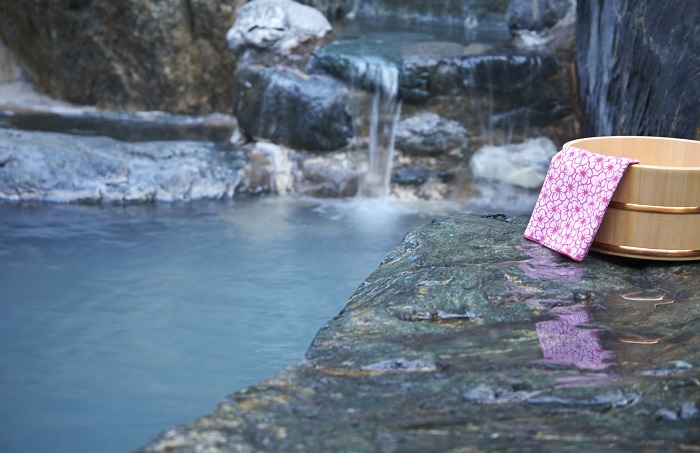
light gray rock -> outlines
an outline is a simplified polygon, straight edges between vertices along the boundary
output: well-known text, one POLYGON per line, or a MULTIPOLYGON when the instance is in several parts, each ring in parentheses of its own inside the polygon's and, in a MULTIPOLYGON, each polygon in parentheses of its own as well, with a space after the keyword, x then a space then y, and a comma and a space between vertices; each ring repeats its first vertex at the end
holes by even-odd
POLYGON ((301 166, 302 177, 296 187, 296 192, 302 195, 330 198, 352 197, 357 195, 362 174, 344 155, 346 153, 339 153, 338 155, 330 158, 320 157, 306 159, 302 161, 301 166))
POLYGON ((544 137, 527 140, 524 143, 500 146, 485 146, 474 153, 470 162, 470 168, 475 179, 493 181, 527 189, 538 189, 544 181, 551 159, 556 152, 556 147, 552 141, 544 137))
POLYGON ((46 201, 55 202, 122 203, 164 201, 184 201, 202 199, 218 199, 232 197, 241 181, 241 157, 234 151, 219 149, 216 144, 205 142, 155 142, 125 143, 105 137, 80 137, 55 133, 33 132, 0 129, 0 200, 13 201, 46 201))
POLYGON ((255 0, 242 6, 237 13, 236 21, 226 34, 226 42, 232 51, 239 53, 249 47, 285 53, 295 47, 314 38, 321 38, 332 30, 332 26, 321 12, 311 7, 289 0, 255 0))
POLYGON ((440 116, 436 114, 425 112, 402 120, 398 123, 396 131, 396 148, 408 154, 421 155, 450 155, 461 156, 468 147, 469 133, 460 123, 440 116))
POLYGON ((248 159, 244 168, 243 187, 246 192, 255 193, 265 193, 284 194, 292 191, 293 177, 291 151, 287 148, 267 142, 258 142, 253 144, 247 155, 248 159))

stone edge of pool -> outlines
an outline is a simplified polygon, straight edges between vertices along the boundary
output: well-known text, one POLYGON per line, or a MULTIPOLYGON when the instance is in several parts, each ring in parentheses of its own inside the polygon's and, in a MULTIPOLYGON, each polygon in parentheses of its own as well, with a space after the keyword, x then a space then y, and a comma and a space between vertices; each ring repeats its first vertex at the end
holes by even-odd
POLYGON ((521 237, 528 217, 461 215, 438 220, 409 232, 355 292, 342 312, 321 328, 301 363, 288 368, 275 377, 229 395, 211 414, 164 432, 140 452, 365 451, 543 451, 573 448, 602 449, 700 449, 698 429, 700 393, 700 263, 658 263, 610 258, 593 254, 578 264, 521 237), (540 327, 559 326, 564 325, 564 344, 552 343, 540 327), (575 318, 579 324, 565 324, 575 318))

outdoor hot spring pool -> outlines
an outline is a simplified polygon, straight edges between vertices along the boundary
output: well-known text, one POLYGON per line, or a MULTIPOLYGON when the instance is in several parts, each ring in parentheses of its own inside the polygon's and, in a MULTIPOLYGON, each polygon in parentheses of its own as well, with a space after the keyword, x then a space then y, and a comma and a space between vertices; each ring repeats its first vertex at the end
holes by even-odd
POLYGON ((299 362, 319 328, 342 309, 352 293, 409 230, 447 212, 373 200, 328 202, 283 197, 214 202, 129 206, 39 205, 0 205, 0 396, 0 452, 127 452, 143 446, 167 428, 210 413, 226 394, 271 377, 288 366, 299 362))

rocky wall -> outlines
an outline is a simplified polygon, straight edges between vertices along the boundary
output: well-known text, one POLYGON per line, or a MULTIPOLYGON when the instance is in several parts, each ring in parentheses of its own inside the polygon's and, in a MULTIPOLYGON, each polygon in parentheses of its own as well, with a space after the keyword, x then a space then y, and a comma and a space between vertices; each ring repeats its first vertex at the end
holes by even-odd
POLYGON ((58 98, 75 103, 114 109, 141 110, 162 110, 174 112, 203 113, 216 111, 229 112, 231 108, 230 81, 236 62, 235 56, 228 51, 224 37, 235 18, 236 8, 243 0, 167 0, 156 2, 141 0, 125 0, 116 2, 108 0, 25 0, 19 6, 15 0, 0 0, 0 38, 13 49, 29 77, 39 89, 58 98))
POLYGON ((585 136, 611 135, 639 135, 668 136, 692 139, 698 137, 700 125, 700 6, 697 2, 642 0, 633 2, 616 0, 602 2, 595 0, 578 0, 577 37, 578 42, 577 65, 582 128, 585 136))

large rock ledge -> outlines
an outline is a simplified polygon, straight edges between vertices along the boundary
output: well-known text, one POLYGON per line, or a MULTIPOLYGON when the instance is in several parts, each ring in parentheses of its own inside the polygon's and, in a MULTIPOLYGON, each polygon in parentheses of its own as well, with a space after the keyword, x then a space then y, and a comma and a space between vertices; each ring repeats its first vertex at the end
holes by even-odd
POLYGON ((364 451, 608 451, 697 451, 700 447, 698 430, 700 399, 700 264, 692 263, 674 265, 614 260, 592 254, 580 265, 521 238, 527 219, 466 215, 440 220, 410 232, 354 294, 344 310, 320 330, 302 363, 289 368, 275 378, 230 395, 212 414, 166 432, 142 452, 364 451))

